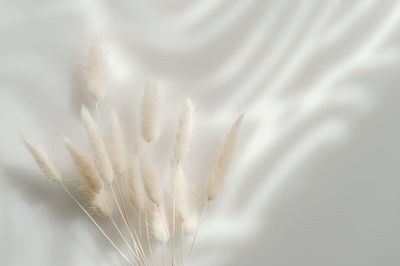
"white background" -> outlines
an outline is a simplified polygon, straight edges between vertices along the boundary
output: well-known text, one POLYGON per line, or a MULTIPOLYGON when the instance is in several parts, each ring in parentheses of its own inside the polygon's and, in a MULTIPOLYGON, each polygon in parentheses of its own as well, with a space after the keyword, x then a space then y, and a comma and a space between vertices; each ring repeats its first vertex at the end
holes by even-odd
POLYGON ((75 206, 56 185, 42 177, 20 141, 20 135, 26 135, 43 144, 66 175, 71 172, 71 165, 62 144, 63 134, 85 144, 84 132, 79 122, 80 96, 74 82, 75 64, 91 42, 100 39, 108 44, 115 80, 103 107, 112 105, 122 113, 136 115, 144 80, 150 76, 160 81, 165 111, 172 115, 165 117, 165 135, 171 134, 168 121, 175 115, 186 94, 196 101, 198 118, 194 143, 186 167, 193 179, 199 179, 233 120, 242 112, 246 113, 236 163, 221 197, 211 205, 200 231, 191 265, 269 265, 273 266, 400 265, 400 151, 399 89, 400 1, 277 1, 250 0, 242 1, 138 1, 54 1, 2 0, 0 8, 0 265, 86 265, 116 265, 120 262, 116 254, 75 206))

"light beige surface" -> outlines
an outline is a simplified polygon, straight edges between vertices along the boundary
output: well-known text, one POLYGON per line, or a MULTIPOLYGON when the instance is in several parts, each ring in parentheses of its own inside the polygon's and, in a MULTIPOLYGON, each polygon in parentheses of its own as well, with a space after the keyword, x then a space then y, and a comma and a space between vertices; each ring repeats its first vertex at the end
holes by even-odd
MULTIPOLYGON (((82 127, 79 122, 80 99, 73 81, 74 64, 90 42, 101 37, 108 43, 116 80, 105 105, 115 104, 121 112, 136 114, 143 81, 148 76, 154 76, 161 82, 166 110, 171 110, 171 117, 164 117, 167 122, 175 114, 184 94, 191 96, 197 104, 198 118, 194 145, 187 166, 193 178, 200 179, 210 156, 221 142, 221 138, 237 115, 246 111, 239 157, 223 195, 211 207, 202 226, 193 256, 192 265, 350 266, 399 265, 400 229, 400 156, 399 89, 400 1, 262 1, 143 1, 54 1, 2 0, 0 7, 0 264, 9 266, 86 265, 114 265, 120 262, 114 252, 68 198, 53 184, 41 177, 18 136, 24 134, 42 143, 67 175, 71 166, 62 144, 62 135, 84 142, 82 127)), ((173 129, 167 127, 165 135, 170 137, 173 129)))

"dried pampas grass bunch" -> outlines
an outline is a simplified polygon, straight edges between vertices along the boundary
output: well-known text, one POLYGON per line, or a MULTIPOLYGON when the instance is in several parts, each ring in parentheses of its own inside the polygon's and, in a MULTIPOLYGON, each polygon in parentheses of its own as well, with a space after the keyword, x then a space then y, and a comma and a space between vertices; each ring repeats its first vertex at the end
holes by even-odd
POLYGON ((162 251, 162 264, 188 265, 199 228, 209 202, 215 199, 220 192, 232 161, 239 136, 239 131, 244 115, 239 116, 227 134, 218 157, 213 165, 209 175, 204 181, 204 186, 195 186, 187 176, 183 163, 190 149, 194 120, 194 106, 191 99, 186 99, 177 118, 176 134, 168 162, 168 179, 165 183, 165 172, 161 172, 153 155, 145 156, 154 152, 153 145, 158 139, 161 133, 160 128, 160 97, 156 82, 150 80, 145 84, 140 109, 140 136, 133 148, 127 145, 126 136, 117 113, 113 110, 109 111, 110 122, 105 126, 100 119, 99 107, 106 94, 110 68, 106 54, 99 46, 93 46, 81 66, 82 84, 88 94, 93 98, 96 108, 95 112, 91 112, 86 106, 81 107, 81 119, 87 134, 91 152, 84 151, 64 136, 64 143, 79 176, 73 183, 66 185, 61 173, 42 147, 24 137, 24 142, 43 174, 60 186, 99 230, 128 265, 154 265, 157 261, 154 255, 158 244, 162 251), (113 239, 98 223, 96 219, 105 219, 110 222, 117 239, 113 239), (185 246, 185 237, 190 239, 185 246))

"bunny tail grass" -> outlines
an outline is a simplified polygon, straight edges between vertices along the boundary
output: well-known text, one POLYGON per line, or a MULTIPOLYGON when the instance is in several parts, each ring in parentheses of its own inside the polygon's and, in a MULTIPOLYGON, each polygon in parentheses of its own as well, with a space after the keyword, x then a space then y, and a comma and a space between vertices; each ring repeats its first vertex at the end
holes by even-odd
POLYGON ((145 207, 146 193, 141 175, 140 170, 139 160, 138 156, 135 155, 131 162, 131 164, 128 169, 129 195, 130 200, 133 205, 139 213, 139 214, 143 212, 145 207))
MULTIPOLYGON (((146 261, 144 253, 140 253, 140 251, 138 247, 137 242, 134 236, 133 235, 130 225, 127 219, 127 217, 121 208, 117 198, 112 184, 110 184, 110 188, 112 193, 112 195, 117 206, 117 208, 123 220, 127 230, 128 230, 130 236, 135 249, 135 253, 138 260, 143 260, 144 263, 146 261)), ((120 198, 122 204, 122 198, 120 198)))
POLYGON ((148 81, 145 86, 142 100, 141 105, 141 134, 144 141, 150 142, 156 139, 158 135, 159 131, 159 98, 158 91, 154 82, 155 81, 148 81))
POLYGON ((39 145, 34 143, 30 140, 24 137, 23 136, 23 140, 25 144, 25 145, 32 155, 34 159, 44 175, 48 177, 51 180, 56 182, 60 182, 62 181, 62 177, 60 172, 57 168, 55 164, 50 160, 45 150, 39 145))
POLYGON ((175 258, 175 254, 174 249, 171 242, 169 238, 170 236, 169 226, 167 220, 167 216, 164 205, 154 205, 153 208, 153 221, 152 219, 153 234, 158 241, 162 244, 165 242, 168 242, 170 251, 171 253, 172 261, 172 265, 176 265, 175 258), (158 214, 157 216, 157 212, 158 210, 158 214), (163 231, 160 230, 163 229, 163 231))
POLYGON ((200 219, 200 221, 198 221, 197 227, 195 232, 193 240, 187 256, 187 260, 188 262, 188 258, 189 259, 193 249, 195 242, 196 241, 199 230, 199 224, 203 221, 206 211, 208 207, 209 201, 206 201, 205 205, 204 205, 202 213, 200 219))
POLYGON ((213 168, 212 173, 209 177, 207 181, 206 188, 206 192, 207 200, 209 201, 213 200, 217 196, 221 189, 226 175, 232 160, 233 154, 235 150, 238 138, 240 127, 244 116, 242 113, 237 119, 233 125, 225 140, 225 142, 222 151, 213 168))
POLYGON ((197 211, 193 211, 183 222, 182 224, 183 226, 183 230, 186 235, 190 235, 194 234, 199 226, 199 216, 197 211))
POLYGON ((189 149, 190 141, 192 133, 193 121, 193 104, 189 97, 187 98, 180 116, 177 135, 176 136, 176 140, 173 153, 174 158, 178 161, 182 160, 186 155, 189 149))
POLYGON ((126 180, 122 180, 125 176, 127 165, 127 152, 125 147, 125 143, 122 129, 120 121, 116 112, 113 109, 110 114, 110 136, 108 144, 110 158, 111 160, 115 175, 114 183, 115 184, 110 184, 111 191, 118 209, 118 210, 122 217, 133 242, 135 250, 137 253, 136 255, 142 259, 146 263, 144 254, 139 254, 142 249, 139 241, 139 245, 141 250, 138 249, 137 241, 135 239, 132 232, 133 232, 137 235, 135 230, 133 226, 131 226, 126 207, 125 202, 122 191, 120 187, 120 183, 126 180), (118 200, 114 191, 113 185, 116 185, 117 190, 118 200))
POLYGON ((172 207, 172 237, 171 239, 173 248, 175 249, 176 225, 176 217, 180 218, 182 223, 190 212, 189 188, 187 180, 180 163, 177 161, 172 160, 171 164, 172 176, 171 175, 172 183, 172 192, 173 196, 172 207))
POLYGON ((111 184, 113 180, 113 171, 109 157, 99 128, 94 121, 88 110, 85 106, 82 106, 81 113, 81 119, 85 127, 90 141, 94 156, 96 165, 100 176, 103 181, 108 184, 111 184))
POLYGON ((110 133, 109 146, 109 154, 113 167, 115 175, 116 173, 120 177, 124 175, 127 167, 127 152, 125 146, 124 137, 120 121, 116 112, 112 109, 110 116, 110 129, 109 135, 110 133))
POLYGON ((97 102, 101 101, 105 96, 107 87, 109 86, 110 69, 109 62, 105 50, 97 43, 91 46, 86 57, 81 65, 81 77, 82 87, 87 90, 93 99, 97 102))
POLYGON ((93 164, 91 159, 87 156, 74 145, 68 138, 64 137, 64 142, 67 149, 73 161, 78 172, 88 186, 89 189, 95 193, 99 193, 103 188, 104 185, 103 182, 99 176, 96 169, 93 164))
POLYGON ((189 193, 190 191, 188 181, 186 177, 180 164, 179 164, 177 165, 176 166, 176 171, 174 183, 175 193, 176 212, 181 221, 185 221, 186 219, 190 214, 191 210, 190 197, 189 193))
POLYGON ((146 204, 146 201, 144 200, 145 205, 144 210, 145 220, 146 234, 147 238, 148 248, 150 255, 151 262, 152 266, 154 266, 153 259, 153 254, 152 247, 150 239, 149 228, 149 223, 148 219, 149 217, 148 212, 149 206, 153 205, 146 204))
POLYGON ((172 245, 175 249, 175 225, 176 212, 178 209, 178 215, 184 213, 187 205, 182 199, 184 193, 186 193, 182 189, 185 184, 185 179, 182 175, 178 176, 183 170, 179 167, 179 163, 187 154, 189 149, 191 136, 192 136, 193 118, 193 104, 189 97, 187 98, 184 105, 180 115, 178 127, 173 153, 173 158, 175 159, 177 168, 174 175, 175 179, 173 185, 173 195, 172 224, 172 245), (176 184, 178 180, 181 184, 176 184), (181 190, 177 193, 176 189, 181 190), (177 185, 181 187, 177 188, 177 185))
POLYGON ((146 193, 147 197, 149 198, 151 202, 158 206, 162 204, 163 200, 163 190, 161 182, 158 179, 154 170, 154 163, 151 164, 146 160, 142 158, 141 161, 141 172, 146 193))
MULTIPOLYGON (((233 154, 235 150, 239 134, 240 127, 244 116, 242 113, 236 120, 225 139, 225 142, 221 153, 213 169, 211 176, 208 178, 206 186, 206 194, 207 200, 205 203, 200 219, 199 224, 201 223, 203 219, 209 203, 212 200, 217 196, 221 189, 230 164, 232 160, 233 154)), ((199 231, 198 225, 188 254, 187 259, 188 260, 191 254, 199 231)))
POLYGON ((113 209, 113 205, 111 201, 105 197, 103 191, 97 194, 93 194, 89 203, 90 208, 93 213, 100 217, 107 218, 112 216, 113 209))
POLYGON ((168 229, 166 216, 165 209, 162 205, 160 207, 153 205, 152 212, 152 218, 151 222, 152 232, 156 240, 161 243, 164 243, 168 241, 170 234, 169 230, 168 229))

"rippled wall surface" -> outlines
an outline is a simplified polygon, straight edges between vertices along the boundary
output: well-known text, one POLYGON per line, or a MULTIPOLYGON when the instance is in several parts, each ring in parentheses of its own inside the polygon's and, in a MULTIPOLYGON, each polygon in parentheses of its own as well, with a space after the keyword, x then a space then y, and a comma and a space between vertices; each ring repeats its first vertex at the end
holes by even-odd
POLYGON ((159 80, 167 103, 180 103, 183 94, 191 96, 197 104, 198 118, 196 135, 191 158, 187 164, 193 179, 202 178, 209 159, 216 152, 207 148, 218 145, 233 119, 242 112, 246 112, 240 149, 223 195, 210 207, 200 231, 191 265, 256 265, 289 266, 400 265, 400 144, 399 93, 400 1, 307 1, 228 0, 212 1, 134 1, 54 1, 2 0, 0 7, 0 265, 112 265, 118 262, 114 253, 68 199, 51 184, 41 178, 18 138, 20 134, 27 134, 44 143, 65 170, 69 168, 60 138, 65 134, 77 137, 83 133, 78 120, 80 103, 79 94, 74 87, 74 65, 91 41, 100 39, 107 42, 114 67, 115 83, 108 101, 127 113, 138 103, 144 79, 151 75, 159 80))

